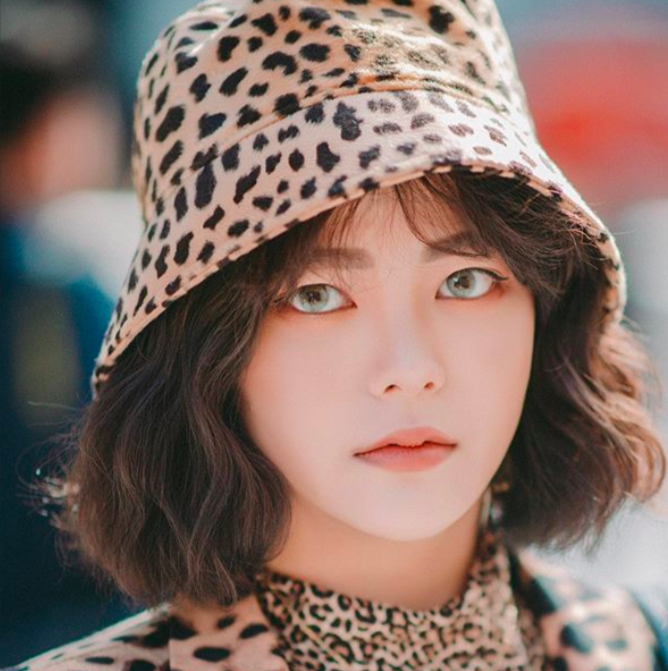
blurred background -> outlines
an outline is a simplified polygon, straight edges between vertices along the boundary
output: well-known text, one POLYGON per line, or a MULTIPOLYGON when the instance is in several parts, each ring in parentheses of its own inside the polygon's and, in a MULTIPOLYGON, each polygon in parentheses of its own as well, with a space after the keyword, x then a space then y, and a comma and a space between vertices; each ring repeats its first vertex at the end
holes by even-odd
MULTIPOLYGON (((27 504, 32 499, 26 486, 53 450, 53 435, 65 431, 75 412, 91 399, 87 379, 142 226, 128 171, 131 109, 141 59, 165 24, 195 3, 182 0, 41 0, 0 0, 0 489, 0 666, 7 666, 98 629, 131 613, 116 594, 97 594, 89 577, 62 565, 54 549, 54 529, 27 504)), ((629 315, 655 359, 664 387, 668 381, 668 277, 665 273, 668 238, 668 6, 667 0, 498 0, 543 145, 615 234, 625 260, 629 281, 629 315)), ((636 585, 667 578, 668 570, 668 486, 650 507, 621 511, 592 555, 585 546, 550 557, 590 579, 636 585)), ((667 399, 653 410, 664 439, 668 440, 667 399)))

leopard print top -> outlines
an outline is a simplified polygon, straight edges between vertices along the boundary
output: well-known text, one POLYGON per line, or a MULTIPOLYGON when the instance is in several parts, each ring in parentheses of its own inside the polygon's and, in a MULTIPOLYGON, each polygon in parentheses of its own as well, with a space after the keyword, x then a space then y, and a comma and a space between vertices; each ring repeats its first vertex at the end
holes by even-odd
POLYGON ((166 603, 154 609, 143 611, 107 628, 34 657, 4 671, 246 671, 364 671, 394 671, 460 669, 548 669, 556 671, 653 671, 656 639, 628 591, 616 585, 592 586, 562 567, 547 562, 524 550, 518 553, 488 536, 469 572, 468 581, 462 594, 435 610, 415 611, 349 597, 289 577, 266 571, 257 575, 256 590, 228 609, 216 604, 166 603))
POLYGON ((538 623, 527 605, 518 600, 512 589, 508 554, 496 533, 491 530, 481 537, 477 556, 470 569, 464 591, 439 608, 419 611, 349 596, 267 569, 256 575, 258 600, 263 611, 280 635, 279 653, 285 658, 291 670, 304 671, 315 669, 326 671, 353 669, 360 671, 380 668, 390 670, 444 669, 455 670, 483 667, 487 669, 549 669, 538 623))

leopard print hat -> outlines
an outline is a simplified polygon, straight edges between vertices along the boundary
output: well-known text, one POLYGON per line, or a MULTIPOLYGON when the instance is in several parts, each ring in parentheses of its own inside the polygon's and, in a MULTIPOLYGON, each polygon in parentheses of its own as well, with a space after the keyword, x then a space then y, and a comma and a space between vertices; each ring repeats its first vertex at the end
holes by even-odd
POLYGON ((602 252, 608 285, 605 304, 606 320, 620 320, 626 299, 625 274, 614 238, 539 144, 509 40, 493 0, 205 0, 175 19, 158 37, 141 64, 133 119, 132 172, 145 226, 105 337, 91 381, 96 396, 117 358, 140 331, 180 297, 219 269, 299 222, 373 189, 409 180, 428 172, 446 172, 454 166, 473 172, 488 172, 521 181, 557 203, 573 222, 593 236, 602 252))

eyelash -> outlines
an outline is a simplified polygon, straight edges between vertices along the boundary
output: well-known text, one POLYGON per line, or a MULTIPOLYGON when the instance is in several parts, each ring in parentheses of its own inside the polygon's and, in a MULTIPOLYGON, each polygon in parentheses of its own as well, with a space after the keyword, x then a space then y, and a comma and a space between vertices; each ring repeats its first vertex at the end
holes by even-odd
MULTIPOLYGON (((316 283, 314 284, 306 284, 296 288, 292 293, 284 295, 274 300, 274 303, 278 309, 291 309, 300 314, 313 315, 331 314, 343 308, 338 308, 331 310, 320 312, 309 312, 297 309, 292 306, 290 302, 300 291, 312 287, 329 287, 333 286, 325 283, 316 283)), ((502 276, 497 273, 485 268, 475 268, 471 267, 458 270, 446 277, 442 284, 452 278, 465 273, 476 271, 484 274, 492 278, 492 284, 488 291, 481 295, 473 298, 447 297, 454 300, 474 301, 485 297, 499 285, 509 278, 502 276)))

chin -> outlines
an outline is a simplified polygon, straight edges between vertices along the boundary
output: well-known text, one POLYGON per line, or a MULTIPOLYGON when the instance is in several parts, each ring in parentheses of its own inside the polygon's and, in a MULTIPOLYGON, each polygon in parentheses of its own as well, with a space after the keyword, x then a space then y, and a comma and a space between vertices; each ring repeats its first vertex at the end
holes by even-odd
POLYGON ((457 521, 457 517, 430 516, 419 513, 408 515, 389 517, 386 510, 381 519, 377 518, 366 522, 358 517, 353 526, 363 533, 390 541, 403 542, 411 542, 425 540, 435 537, 444 532, 457 521))

